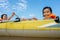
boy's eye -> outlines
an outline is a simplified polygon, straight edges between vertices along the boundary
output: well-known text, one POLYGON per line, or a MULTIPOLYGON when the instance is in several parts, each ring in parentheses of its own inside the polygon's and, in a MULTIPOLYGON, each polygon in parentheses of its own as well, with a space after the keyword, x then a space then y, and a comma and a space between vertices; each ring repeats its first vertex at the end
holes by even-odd
POLYGON ((42 12, 45 13, 47 12, 42 12))
POLYGON ((49 11, 46 12, 49 13, 49 11))
POLYGON ((44 11, 46 12, 42 12, 45 13, 49 13, 49 11, 44 11))
POLYGON ((44 15, 43 15, 44 17, 46 16, 44 15))

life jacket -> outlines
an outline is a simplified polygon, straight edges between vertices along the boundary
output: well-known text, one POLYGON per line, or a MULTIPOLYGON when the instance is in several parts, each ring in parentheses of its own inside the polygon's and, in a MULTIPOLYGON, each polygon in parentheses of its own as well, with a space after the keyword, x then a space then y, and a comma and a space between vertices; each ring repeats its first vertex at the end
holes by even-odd
POLYGON ((51 14, 50 13, 49 18, 56 19, 57 16, 55 14, 51 14))

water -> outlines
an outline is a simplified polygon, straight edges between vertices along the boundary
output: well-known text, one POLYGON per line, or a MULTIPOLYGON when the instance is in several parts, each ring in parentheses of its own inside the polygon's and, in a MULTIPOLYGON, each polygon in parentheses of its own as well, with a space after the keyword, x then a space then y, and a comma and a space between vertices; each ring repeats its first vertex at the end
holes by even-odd
POLYGON ((46 37, 48 38, 40 37, 0 37, 0 40, 60 40, 60 38, 56 38, 46 37))
POLYGON ((58 24, 47 27, 48 28, 60 28, 60 23, 58 23, 58 24))

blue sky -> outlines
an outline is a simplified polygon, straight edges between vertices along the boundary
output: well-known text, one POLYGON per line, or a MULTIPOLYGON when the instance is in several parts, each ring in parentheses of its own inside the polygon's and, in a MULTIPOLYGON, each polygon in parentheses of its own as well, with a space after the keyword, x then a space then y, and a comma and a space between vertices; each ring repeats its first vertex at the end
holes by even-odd
MULTIPOLYGON (((39 19, 43 19, 42 13, 42 9, 46 6, 50 6, 52 9, 54 14, 57 14, 55 15, 60 16, 60 0, 0 0, 0 17, 2 13, 3 14, 8 14, 6 15, 11 16, 12 12, 14 12, 21 18, 30 18, 35 17, 39 19)), ((15 19, 16 16, 15 16, 11 19, 15 19)))

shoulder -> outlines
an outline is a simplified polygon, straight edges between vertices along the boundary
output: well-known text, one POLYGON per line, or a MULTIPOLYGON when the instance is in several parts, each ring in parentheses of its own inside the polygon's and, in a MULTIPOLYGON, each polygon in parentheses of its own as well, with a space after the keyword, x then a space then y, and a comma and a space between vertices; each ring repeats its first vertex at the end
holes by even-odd
POLYGON ((55 15, 53 12, 52 15, 55 15))
POLYGON ((0 20, 2 20, 1 17, 0 20))
POLYGON ((53 12, 51 15, 52 16, 56 16, 53 12))

